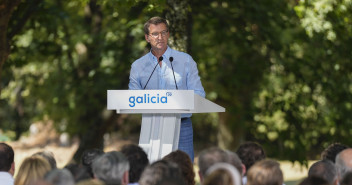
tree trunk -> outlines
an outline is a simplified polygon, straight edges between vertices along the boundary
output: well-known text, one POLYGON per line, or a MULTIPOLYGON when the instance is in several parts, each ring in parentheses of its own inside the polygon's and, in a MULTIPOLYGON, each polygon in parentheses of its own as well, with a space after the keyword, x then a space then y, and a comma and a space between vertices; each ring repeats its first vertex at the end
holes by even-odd
POLYGON ((2 68, 10 53, 10 47, 9 42, 10 38, 7 38, 7 34, 8 24, 12 14, 13 10, 17 7, 20 2, 20 0, 0 0, 0 96, 1 94, 1 88, 2 90, 1 80, 2 72, 2 68))
POLYGON ((165 18, 169 21, 170 29, 170 37, 169 42, 170 46, 177 50, 189 53, 190 55, 191 49, 191 45, 192 23, 192 15, 190 11, 190 4, 189 0, 167 0, 168 9, 165 14, 165 18))

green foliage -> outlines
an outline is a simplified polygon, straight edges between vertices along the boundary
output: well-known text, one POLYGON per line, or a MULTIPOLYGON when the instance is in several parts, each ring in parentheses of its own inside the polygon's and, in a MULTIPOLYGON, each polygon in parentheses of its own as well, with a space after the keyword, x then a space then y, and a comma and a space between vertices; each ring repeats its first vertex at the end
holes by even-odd
MULTIPOLYGON (((262 144, 269 156, 304 163, 309 158, 317 159, 323 148, 336 141, 351 145, 352 141, 349 137, 351 133, 352 85, 351 41, 352 37, 352 0, 339 1, 323 0, 301 1, 283 0, 249 2, 244 0, 237 1, 195 0, 189 2, 192 21, 192 28, 190 53, 198 64, 199 72, 207 94, 207 98, 225 107, 227 112, 223 114, 194 115, 195 140, 208 140, 208 144, 218 142, 231 149, 236 147, 242 140, 255 140, 262 144), (218 134, 213 131, 219 129, 218 134)), ((88 138, 89 132, 96 132, 101 135, 121 126, 113 111, 106 111, 106 89, 127 89, 130 64, 149 50, 144 38, 143 24, 151 16, 162 15, 169 10, 170 1, 160 0, 104 0, 90 1, 86 0, 68 1, 44 1, 35 5, 23 1, 14 13, 9 32, 13 32, 25 9, 29 7, 35 10, 24 26, 13 39, 10 58, 4 65, 2 83, 4 87, 0 99, 0 127, 6 131, 14 129, 18 135, 28 128, 29 124, 36 120, 51 119, 55 121, 58 130, 88 138)), ((122 125, 126 125, 139 119, 128 118, 122 125)), ((137 129, 133 128, 123 130, 127 132, 137 129)))

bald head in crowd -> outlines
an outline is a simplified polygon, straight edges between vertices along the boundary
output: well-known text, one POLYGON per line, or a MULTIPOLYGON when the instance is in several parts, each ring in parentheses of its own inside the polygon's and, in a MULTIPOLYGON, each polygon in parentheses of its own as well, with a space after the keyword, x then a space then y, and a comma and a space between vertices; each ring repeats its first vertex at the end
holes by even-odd
POLYGON ((225 163, 229 163, 230 159, 228 153, 221 149, 217 147, 211 147, 200 152, 198 161, 199 171, 199 175, 201 183, 204 180, 206 172, 213 164, 221 162, 225 163))
POLYGON ((351 147, 340 152, 336 157, 335 164, 338 172, 339 180, 339 181, 342 180, 342 179, 347 172, 352 171, 352 151, 351 147))
POLYGON ((333 162, 329 160, 325 159, 327 160, 322 160, 315 163, 310 167, 308 173, 308 177, 314 176, 315 177, 319 177, 325 180, 330 184, 333 185, 337 185, 338 183, 338 179, 337 170, 333 162))

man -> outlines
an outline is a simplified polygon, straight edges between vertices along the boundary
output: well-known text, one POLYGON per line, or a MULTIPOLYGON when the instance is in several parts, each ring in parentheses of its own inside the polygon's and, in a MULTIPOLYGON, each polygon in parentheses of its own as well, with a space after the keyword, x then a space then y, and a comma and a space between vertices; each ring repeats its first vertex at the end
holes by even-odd
MULTIPOLYGON (((151 51, 134 62, 131 67, 130 76, 129 89, 133 90, 148 89, 170 89, 194 90, 195 93, 205 98, 205 92, 200 80, 198 73, 197 65, 190 55, 182 52, 171 49, 168 45, 169 33, 169 27, 167 22, 165 19, 158 17, 153 17, 145 23, 144 27, 145 37, 146 41, 151 45, 151 51)), ((179 149, 187 153, 193 161, 194 157, 193 140, 193 131, 191 119, 190 120, 191 114, 183 114, 181 117, 181 125, 179 143, 179 149)))
POLYGON ((323 160, 325 159, 330 160, 334 163, 335 163, 335 159, 338 153, 344 150, 345 149, 349 148, 348 146, 340 143, 333 143, 329 145, 321 154, 321 159, 323 160))
POLYGON ((273 160, 261 160, 253 165, 248 171, 247 174, 247 178, 248 180, 247 185, 283 185, 283 174, 279 163, 273 160))
POLYGON ((310 167, 308 173, 308 177, 314 176, 315 177, 319 177, 329 182, 329 184, 334 185, 338 185, 338 177, 336 168, 333 162, 327 159, 326 160, 322 160, 315 163, 310 167))
POLYGON ((0 181, 2 185, 13 185, 14 183, 14 181, 13 176, 15 171, 14 156, 14 152, 11 146, 10 146, 5 143, 0 143, 0 181))
POLYGON ((336 157, 335 164, 338 172, 339 180, 340 182, 344 177, 344 176, 347 172, 351 172, 352 170, 352 151, 351 147, 340 152, 336 157))
POLYGON ((127 159, 121 152, 113 151, 112 152, 108 152, 100 156, 95 160, 93 162, 93 167, 92 165, 94 177, 99 180, 102 181, 107 185, 127 185, 129 182, 129 163, 127 159))
POLYGON ((201 184, 202 184, 205 178, 207 170, 213 165, 217 163, 226 163, 230 164, 230 155, 225 151, 217 147, 210 147, 212 148, 208 148, 200 152, 198 159, 199 172, 198 172, 200 179, 201 184))
POLYGON ((100 149, 94 148, 92 149, 88 149, 83 152, 81 159, 81 164, 85 167, 86 167, 88 172, 93 179, 94 176, 92 170, 92 164, 95 159, 104 154, 104 151, 100 149))
POLYGON ((255 162, 262 160, 266 158, 266 156, 262 147, 258 143, 249 141, 240 145, 236 152, 244 165, 243 176, 243 185, 245 185, 247 182, 247 178, 246 173, 251 167, 255 162))
POLYGON ((180 168, 176 163, 166 160, 161 160, 157 161, 146 167, 141 176, 139 182, 140 185, 186 185, 185 180, 183 176, 182 177, 182 172, 180 168))
POLYGON ((131 144, 127 144, 129 145, 124 145, 121 150, 122 153, 126 156, 128 160, 130 165, 129 176, 129 185, 138 185, 138 182, 143 171, 144 171, 145 167, 149 165, 149 161, 147 155, 143 149, 137 145, 131 144))

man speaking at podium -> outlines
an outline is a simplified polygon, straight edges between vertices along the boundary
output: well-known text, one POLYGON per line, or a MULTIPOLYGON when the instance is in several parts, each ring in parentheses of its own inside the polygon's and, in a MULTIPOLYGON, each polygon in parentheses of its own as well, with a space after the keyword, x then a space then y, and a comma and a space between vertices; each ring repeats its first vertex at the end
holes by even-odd
MULTIPOLYGON (((205 98, 205 92, 200 80, 198 73, 197 65, 189 54, 172 49, 168 46, 169 32, 169 27, 167 21, 160 17, 153 17, 146 22, 144 26, 145 38, 147 42, 151 45, 151 51, 134 62, 131 67, 130 75, 129 90, 136 90, 146 89, 151 90, 194 90, 195 93, 205 98)), ((193 131, 191 118, 191 114, 181 114, 181 124, 179 142, 178 148, 188 154, 193 161, 194 157, 193 138, 193 131)))

